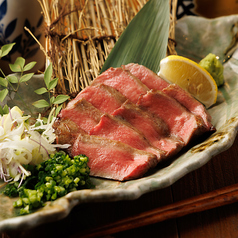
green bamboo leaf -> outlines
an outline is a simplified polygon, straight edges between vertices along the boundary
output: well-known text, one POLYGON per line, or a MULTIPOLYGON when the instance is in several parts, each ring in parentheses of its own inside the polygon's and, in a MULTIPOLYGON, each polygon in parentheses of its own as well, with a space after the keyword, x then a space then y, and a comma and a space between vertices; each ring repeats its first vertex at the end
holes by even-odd
POLYGON ((40 88, 34 91, 36 93, 39 95, 41 95, 47 92, 48 92, 46 88, 45 87, 41 87, 43 88, 40 88))
POLYGON ((28 64, 24 66, 23 71, 27 71, 32 69, 34 67, 37 62, 32 62, 28 63, 28 64))
POLYGON ((9 75, 6 77, 9 82, 12 83, 18 83, 18 78, 16 76, 12 75, 9 75))
POLYGON ((11 43, 9 44, 3 45, 0 52, 0 58, 1 58, 7 55, 12 49, 15 44, 16 43, 11 43))
POLYGON ((7 82, 6 78, 0 77, 0 85, 4 86, 2 87, 7 87, 8 85, 8 80, 7 82))
POLYGON ((4 89, 0 91, 0 101, 3 102, 3 101, 7 95, 8 93, 8 89, 4 89))
POLYGON ((49 89, 49 85, 51 80, 52 74, 52 64, 50 64, 47 68, 44 74, 44 79, 47 89, 49 89))
POLYGON ((50 106, 48 102, 46 100, 42 99, 40 100, 39 100, 33 103, 32 105, 38 108, 42 108, 49 107, 50 106))
POLYGON ((49 84, 49 90, 50 90, 56 87, 58 82, 58 78, 54 78, 56 79, 51 80, 49 84))
POLYGON ((115 45, 104 64, 101 73, 110 67, 119 67, 126 64, 131 63, 136 63, 141 64, 147 67, 156 73, 159 72, 159 64, 162 58, 166 57, 166 53, 169 33, 170 13, 169 1, 161 0, 151 0, 144 5, 144 6, 137 14, 128 25, 118 40, 115 45))
POLYGON ((24 67, 25 61, 25 59, 21 57, 18 57, 14 63, 15 64, 9 64, 9 66, 11 70, 11 71, 16 73, 17 72, 22 72, 24 67))
POLYGON ((58 95, 55 99, 53 103, 56 104, 60 104, 64 102, 70 98, 69 96, 65 95, 58 95))

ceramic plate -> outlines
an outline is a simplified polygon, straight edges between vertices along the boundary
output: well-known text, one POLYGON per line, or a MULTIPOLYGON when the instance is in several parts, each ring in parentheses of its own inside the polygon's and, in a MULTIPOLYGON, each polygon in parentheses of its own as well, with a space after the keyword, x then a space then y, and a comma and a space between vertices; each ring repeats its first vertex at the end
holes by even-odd
POLYGON ((111 201, 135 199, 148 192, 169 186, 188 173, 202 166, 206 163, 214 156, 229 148, 233 143, 237 133, 238 127, 238 73, 238 52, 235 52, 230 59, 228 54, 232 52, 235 46, 233 42, 236 32, 235 23, 238 23, 238 16, 233 16, 210 20, 205 19, 198 17, 186 17, 178 21, 176 28, 176 34, 178 54, 187 56, 194 59, 199 60, 210 52, 217 54, 223 60, 229 59, 224 65, 225 85, 220 88, 217 103, 209 111, 213 119, 213 124, 217 129, 216 133, 179 155, 170 163, 163 167, 158 167, 148 175, 140 179, 126 182, 119 182, 102 179, 92 179, 96 186, 94 190, 82 190, 71 193, 51 203, 49 203, 43 208, 32 214, 24 216, 16 216, 15 211, 12 206, 13 200, 1 194, 0 197, 0 232, 24 227, 26 229, 51 221, 55 221, 66 217, 74 206, 81 203, 96 201, 111 201))

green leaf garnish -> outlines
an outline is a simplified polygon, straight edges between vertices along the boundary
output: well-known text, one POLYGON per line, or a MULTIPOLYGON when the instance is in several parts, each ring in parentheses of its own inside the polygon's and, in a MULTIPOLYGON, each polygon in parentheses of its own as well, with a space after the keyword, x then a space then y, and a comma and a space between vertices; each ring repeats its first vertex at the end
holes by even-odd
POLYGON ((60 104, 68 100, 69 98, 69 96, 65 95, 59 95, 55 98, 54 103, 55 104, 60 104))
POLYGON ((8 80, 7 82, 6 78, 0 77, 0 85, 4 86, 2 87, 7 87, 8 85, 8 80))
POLYGON ((11 71, 16 73, 18 72, 22 72, 24 67, 25 61, 25 59, 21 57, 18 57, 14 63, 15 64, 9 64, 9 66, 11 70, 11 71))
POLYGON ((58 82, 58 78, 54 78, 56 79, 51 80, 49 84, 49 88, 47 89, 51 90, 56 87, 58 82))
POLYGON ((55 111, 55 116, 57 116, 60 111, 61 110, 63 105, 62 104, 58 106, 55 111))
POLYGON ((18 83, 18 78, 16 76, 12 75, 9 75, 6 77, 9 82, 12 83, 18 83))
POLYGON ((31 73, 23 75, 20 79, 20 84, 22 82, 26 82, 31 79, 34 74, 35 73, 31 73))
POLYGON ((16 43, 13 43, 9 44, 3 45, 0 51, 0 58, 1 58, 7 55, 11 50, 15 44, 16 43))
POLYGON ((46 100, 42 99, 40 100, 39 100, 33 103, 34 106, 38 108, 43 108, 51 106, 50 105, 46 100))
POLYGON ((53 95, 50 99, 50 103, 53 104, 54 104, 55 98, 53 95))
POLYGON ((32 69, 34 67, 37 62, 32 62, 28 63, 28 64, 24 66, 23 71, 27 71, 32 69))
POLYGON ((40 88, 34 91, 36 93, 39 95, 41 95, 47 92, 48 92, 46 88, 45 87, 41 87, 43 88, 40 88))
POLYGON ((44 79, 47 89, 49 89, 50 82, 51 80, 52 72, 53 68, 52 70, 52 64, 50 64, 47 68, 44 74, 44 79))
POLYGON ((0 101, 3 102, 3 101, 7 95, 9 91, 7 90, 9 89, 4 89, 0 91, 0 101))
POLYGON ((1 115, 8 114, 9 113, 9 109, 7 105, 6 104, 3 108, 0 104, 0 113, 1 115))

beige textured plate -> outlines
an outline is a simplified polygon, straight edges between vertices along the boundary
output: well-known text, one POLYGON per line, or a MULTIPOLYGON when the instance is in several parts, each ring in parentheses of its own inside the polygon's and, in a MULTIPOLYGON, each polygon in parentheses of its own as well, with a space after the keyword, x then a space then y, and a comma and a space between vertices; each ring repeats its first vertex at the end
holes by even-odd
MULTIPOLYGON (((92 179, 96 186, 94 190, 83 190, 74 192, 52 203, 47 204, 47 206, 32 214, 24 216, 16 216, 15 211, 12 206, 13 200, 1 194, 0 197, 0 232, 21 228, 32 228, 38 225, 63 218, 67 216, 75 205, 92 201, 111 201, 135 199, 148 192, 169 186, 188 173, 200 167, 209 161, 215 155, 229 148, 233 143, 237 133, 238 125, 238 51, 225 65, 225 85, 219 89, 218 102, 209 111, 213 119, 213 124, 217 127, 217 132, 179 156, 171 163, 166 167, 154 170, 148 175, 140 179, 121 183, 121 182, 112 181, 101 179, 92 179)), ((223 52, 229 47, 233 37, 236 33, 233 27, 234 23, 238 22, 238 16, 232 16, 213 20, 209 20, 198 17, 194 19, 187 17, 179 21, 176 30, 176 35, 178 43, 178 54, 187 56, 198 59, 205 56, 207 53, 212 52, 218 54, 223 60, 228 56, 223 52), (209 30, 209 34, 206 39, 203 34, 209 30), (187 43, 184 44, 185 38, 187 43), (196 24, 198 20, 200 24, 196 24)))

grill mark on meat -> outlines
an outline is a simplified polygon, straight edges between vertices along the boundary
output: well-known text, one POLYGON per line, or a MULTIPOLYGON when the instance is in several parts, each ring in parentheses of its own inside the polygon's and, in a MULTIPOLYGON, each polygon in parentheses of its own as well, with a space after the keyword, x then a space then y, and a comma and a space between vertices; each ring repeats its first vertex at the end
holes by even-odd
POLYGON ((137 129, 133 127, 128 123, 119 119, 114 117, 107 114, 104 114, 101 118, 100 122, 91 130, 89 134, 91 135, 95 135, 100 137, 104 137, 110 139, 119 141, 127 144, 137 149, 146 151, 152 153, 156 155, 158 160, 159 161, 164 158, 165 154, 164 151, 161 150, 152 146, 146 138, 137 129))
POLYGON ((77 102, 62 110, 58 116, 60 118, 67 118, 74 122, 77 125, 83 130, 89 133, 90 130, 100 121, 101 117, 103 114, 101 111, 96 108, 90 103, 83 98, 83 99, 78 100, 77 102))
POLYGON ((87 87, 78 94, 77 97, 68 104, 69 106, 74 103, 83 98, 87 100, 89 102, 95 107, 105 113, 109 113, 110 114, 115 110, 120 107, 122 103, 123 103, 128 99, 115 89, 107 85, 101 84, 98 85, 94 86, 89 86, 87 87))
POLYGON ((75 142, 71 151, 71 155, 74 156, 80 154, 85 154, 89 159, 88 165, 90 168, 90 176, 102 177, 121 181, 140 178, 150 169, 155 167, 158 163, 157 159, 155 155, 144 151, 138 150, 126 144, 116 141, 105 138, 101 138, 96 136, 88 135, 83 135, 79 134, 75 142))
POLYGON ((184 142, 186 146, 190 140, 196 135, 199 135, 205 131, 203 124, 196 116, 191 113, 174 99, 170 97, 162 92, 157 90, 150 90, 146 95, 142 95, 138 101, 137 105, 144 109, 148 110, 159 117, 160 117, 166 122, 169 128, 172 135, 179 136, 184 142))
POLYGON ((147 111, 143 110, 134 104, 127 100, 120 108, 114 111, 113 116, 120 117, 127 121, 133 126, 139 130, 144 136, 153 146, 167 152, 166 153, 166 157, 171 156, 180 151, 184 144, 179 138, 171 136, 168 126, 162 119, 153 115, 147 111))
POLYGON ((140 80, 150 89, 154 89, 163 91, 166 94, 175 99, 192 113, 201 118, 206 126, 208 131, 213 131, 216 129, 212 126, 211 121, 211 117, 202 104, 193 97, 186 91, 177 85, 173 84, 170 84, 152 71, 144 66, 132 63, 130 63, 130 64, 122 66, 122 68, 130 71, 130 73, 137 77, 140 80))
POLYGON ((136 103, 140 95, 144 94, 150 89, 145 85, 137 78, 131 74, 127 71, 122 69, 123 68, 110 68, 100 75, 95 79, 93 81, 91 85, 92 86, 94 86, 98 84, 104 84, 112 87, 116 89, 127 98, 131 101, 135 103, 136 103))

